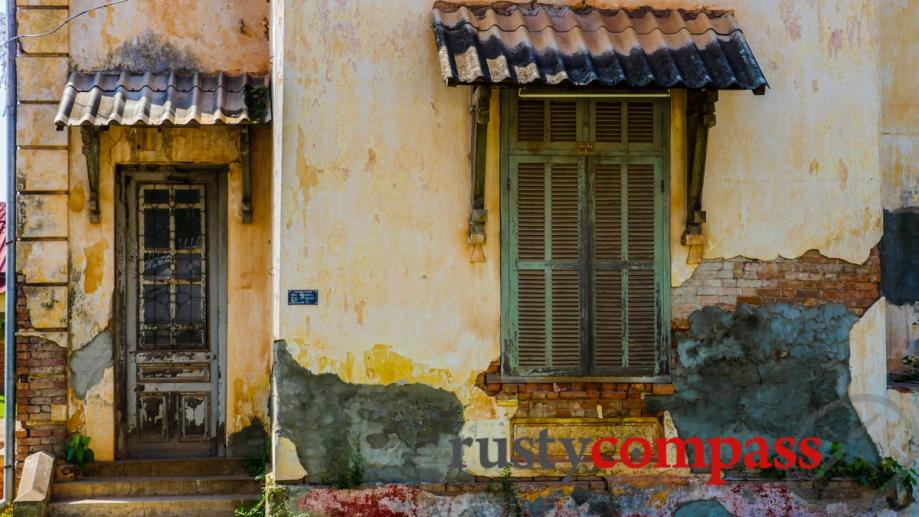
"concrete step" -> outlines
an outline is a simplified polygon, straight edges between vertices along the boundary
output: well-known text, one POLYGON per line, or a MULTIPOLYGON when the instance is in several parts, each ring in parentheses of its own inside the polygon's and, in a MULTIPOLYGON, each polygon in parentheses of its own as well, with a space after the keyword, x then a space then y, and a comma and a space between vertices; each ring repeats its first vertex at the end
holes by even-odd
POLYGON ((107 462, 97 462, 87 465, 82 472, 75 472, 73 466, 63 465, 58 468, 55 479, 71 479, 75 476, 82 479, 91 478, 147 477, 234 476, 248 475, 244 465, 245 460, 234 458, 173 459, 126 460, 107 462))
POLYGON ((223 495, 259 493, 261 482, 247 476, 210 476, 204 477, 182 476, 180 477, 129 477, 107 478, 95 477, 54 483, 52 487, 52 500, 60 500, 121 497, 135 497, 181 495, 223 495))
POLYGON ((143 517, 170 517, 174 516, 191 517, 232 516, 235 508, 244 503, 250 503, 258 499, 258 494, 245 494, 243 495, 228 495, 162 496, 144 497, 83 499, 54 501, 49 504, 49 516, 54 517, 99 517, 120 516, 143 517))

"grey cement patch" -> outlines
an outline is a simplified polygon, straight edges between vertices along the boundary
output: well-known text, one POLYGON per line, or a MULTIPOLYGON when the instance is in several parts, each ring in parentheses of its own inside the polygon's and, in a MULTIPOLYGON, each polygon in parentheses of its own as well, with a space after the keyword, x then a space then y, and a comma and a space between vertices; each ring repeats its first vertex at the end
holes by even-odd
POLYGON ((694 501, 680 506, 673 515, 675 517, 733 517, 731 513, 726 510, 718 501, 694 501))
POLYGON ((227 452, 229 456, 234 457, 256 458, 262 455, 268 436, 264 423, 257 417, 252 419, 249 425, 242 429, 229 435, 228 440, 227 452))
MULTIPOLYGON (((832 441, 842 443, 851 456, 877 460, 877 451, 848 398, 849 374, 849 332, 857 317, 841 304, 826 304, 810 308, 780 304, 751 308, 741 304, 734 314, 715 307, 707 307, 689 316, 689 331, 678 339, 678 359, 672 373, 676 394, 669 396, 651 396, 646 400, 653 411, 669 410, 680 436, 706 439, 721 436, 735 436, 743 443, 752 436, 763 436, 771 443, 781 436, 818 436, 825 453, 832 441)), ((729 457, 726 448, 722 457, 729 457)))
POLYGON ((197 69, 197 61, 194 57, 152 32, 146 32, 124 43, 114 50, 110 52, 105 61, 103 69, 134 72, 161 72, 170 70, 181 71, 193 70, 197 69))
POLYGON ((422 384, 364 385, 346 383, 335 374, 315 374, 299 365, 288 352, 283 342, 276 342, 274 349, 273 383, 274 387, 276 432, 294 442, 301 463, 311 476, 318 476, 342 460, 348 444, 359 444, 365 470, 364 481, 436 481, 464 479, 469 476, 450 468, 452 449, 450 440, 457 437, 463 425, 463 407, 454 393, 422 384))
POLYGON ((108 329, 95 336, 86 346, 72 353, 69 360, 70 378, 70 383, 77 398, 83 400, 89 389, 101 380, 105 369, 113 366, 113 346, 111 333, 108 329))

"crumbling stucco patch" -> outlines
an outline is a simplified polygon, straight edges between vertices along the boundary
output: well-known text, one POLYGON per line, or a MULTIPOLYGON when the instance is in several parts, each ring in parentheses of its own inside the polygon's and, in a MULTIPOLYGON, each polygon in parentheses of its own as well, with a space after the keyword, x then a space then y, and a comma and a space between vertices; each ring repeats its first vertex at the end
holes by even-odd
POLYGON ((70 382, 76 397, 81 400, 85 398, 87 391, 101 380, 105 369, 113 365, 113 348, 111 332, 107 330, 97 335, 85 346, 74 352, 70 358, 69 365, 71 376, 70 382))
POLYGON ((300 463, 295 444, 289 439, 285 437, 279 437, 276 441, 273 465, 275 478, 281 480, 301 480, 308 475, 302 464, 300 463))
POLYGON ((153 32, 145 32, 126 42, 110 52, 105 61, 104 69, 111 70, 122 70, 132 72, 161 72, 169 70, 183 71, 188 70, 195 70, 198 66, 197 60, 189 53, 180 49, 153 32))
POLYGON ((850 454, 870 460, 877 459, 877 451, 849 399, 849 332, 857 316, 840 304, 826 304, 809 308, 780 304, 754 308, 739 304, 735 314, 716 307, 707 307, 692 314, 689 319, 689 329, 679 340, 677 361, 672 372, 676 395, 647 398, 651 410, 670 410, 680 436, 707 438, 722 436, 735 436, 743 442, 754 436, 762 436, 771 441, 783 436, 818 436, 826 449, 832 441, 842 443, 850 454))
POLYGON ((342 461, 348 447, 358 443, 365 467, 365 481, 440 481, 460 477, 460 473, 449 469, 452 450, 450 440, 458 436, 463 424, 463 407, 454 393, 422 384, 361 385, 344 382, 336 374, 315 374, 299 365, 282 342, 275 345, 274 377, 273 381, 276 413, 276 434, 294 442, 301 463, 312 476, 328 471, 334 462, 342 461))

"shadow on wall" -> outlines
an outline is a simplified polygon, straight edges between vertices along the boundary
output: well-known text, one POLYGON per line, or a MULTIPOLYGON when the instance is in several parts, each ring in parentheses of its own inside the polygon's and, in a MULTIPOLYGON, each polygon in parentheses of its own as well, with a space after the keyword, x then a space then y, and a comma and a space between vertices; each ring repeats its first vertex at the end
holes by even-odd
POLYGON ((825 304, 810 308, 781 304, 755 308, 740 304, 734 314, 715 307, 706 307, 689 316, 689 330, 678 339, 678 360, 673 369, 674 396, 648 398, 649 407, 656 411, 670 410, 680 436, 706 438, 733 435, 743 443, 752 436, 762 436, 770 442, 782 436, 804 437, 817 435, 821 440, 821 449, 825 454, 831 442, 843 443, 851 456, 877 461, 877 451, 849 399, 849 332, 857 317, 842 304, 825 304))
POLYGON ((463 424, 463 407, 454 393, 422 384, 363 385, 344 382, 335 373, 315 374, 299 365, 287 350, 286 344, 282 341, 274 344, 274 360, 273 379, 276 414, 276 433, 291 440, 296 446, 300 462, 311 476, 319 476, 334 469, 338 463, 345 461, 348 448, 357 444, 364 463, 364 481, 449 481, 469 478, 461 472, 450 468, 452 447, 450 441, 458 436, 463 424))

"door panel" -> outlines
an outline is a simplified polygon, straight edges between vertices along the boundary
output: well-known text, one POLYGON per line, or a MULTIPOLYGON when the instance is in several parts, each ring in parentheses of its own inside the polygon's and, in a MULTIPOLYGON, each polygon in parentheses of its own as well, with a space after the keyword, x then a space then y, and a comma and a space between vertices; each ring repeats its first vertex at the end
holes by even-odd
POLYGON ((143 172, 126 172, 125 202, 125 302, 124 367, 128 458, 213 456, 219 453, 218 431, 222 416, 220 375, 219 284, 222 262, 218 247, 222 246, 217 172, 181 173, 169 168, 159 173, 143 172))

